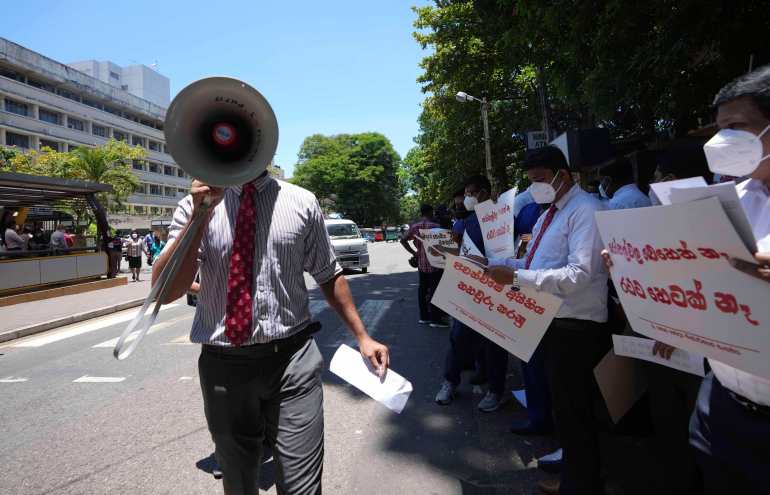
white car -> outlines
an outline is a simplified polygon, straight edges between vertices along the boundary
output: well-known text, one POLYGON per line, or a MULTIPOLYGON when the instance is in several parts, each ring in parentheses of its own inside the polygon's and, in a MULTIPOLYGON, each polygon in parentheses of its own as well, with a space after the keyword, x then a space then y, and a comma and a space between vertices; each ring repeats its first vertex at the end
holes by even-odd
POLYGON ((366 273, 370 264, 367 243, 366 239, 362 237, 357 225, 352 220, 338 219, 326 219, 325 222, 327 231, 330 237, 332 245, 338 261, 343 268, 355 268, 360 269, 362 273, 366 273))

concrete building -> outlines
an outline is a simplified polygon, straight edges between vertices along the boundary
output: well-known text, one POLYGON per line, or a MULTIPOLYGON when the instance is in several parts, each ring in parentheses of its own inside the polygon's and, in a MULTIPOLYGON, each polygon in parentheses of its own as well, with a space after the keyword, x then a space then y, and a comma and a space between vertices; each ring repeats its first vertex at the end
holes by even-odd
POLYGON ((112 138, 145 148, 148 159, 133 164, 134 171, 141 183, 137 193, 129 197, 125 212, 110 215, 110 225, 119 228, 149 228, 151 219, 170 217, 177 202, 189 189, 190 179, 166 152, 163 129, 166 107, 158 103, 169 102, 168 79, 148 67, 138 66, 123 68, 109 62, 80 62, 80 68, 90 64, 91 75, 51 59, 0 37, 0 145, 37 150, 46 146, 65 152, 80 146, 98 146, 112 138))

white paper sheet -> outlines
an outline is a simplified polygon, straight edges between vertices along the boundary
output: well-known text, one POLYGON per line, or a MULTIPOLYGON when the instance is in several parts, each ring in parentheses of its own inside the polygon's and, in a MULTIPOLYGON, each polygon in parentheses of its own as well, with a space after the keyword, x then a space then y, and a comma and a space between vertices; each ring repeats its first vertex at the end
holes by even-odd
POLYGON ((538 458, 539 463, 544 461, 549 462, 561 461, 563 456, 563 451, 560 447, 559 449, 551 453, 538 458))
POLYGON ((483 256, 481 252, 469 236, 466 230, 463 236, 462 245, 461 244, 460 254, 463 256, 474 255, 479 256, 483 256))
POLYGON ((335 352, 330 364, 330 371, 363 392, 393 411, 400 414, 406 404, 413 389, 412 384, 407 380, 391 369, 388 370, 383 381, 373 371, 369 362, 356 350, 344 344, 335 352))
POLYGON ((660 205, 667 205, 671 204, 670 195, 671 188, 679 188, 681 189, 695 187, 704 187, 708 185, 701 175, 696 177, 650 184, 651 198, 653 204, 660 205))
POLYGON ((753 253, 757 251, 755 238, 752 229, 745 212, 740 202, 734 182, 726 182, 724 183, 701 187, 681 188, 672 188, 670 191, 670 199, 672 204, 686 203, 703 199, 710 197, 717 197, 724 208, 725 212, 749 251, 753 253))
POLYGON ((621 335, 612 335, 613 340, 614 350, 616 355, 634 358, 656 363, 662 365, 699 376, 705 376, 704 361, 703 356, 688 352, 681 349, 676 349, 672 354, 670 360, 665 359, 657 355, 653 355, 652 350, 656 341, 651 339, 621 335))

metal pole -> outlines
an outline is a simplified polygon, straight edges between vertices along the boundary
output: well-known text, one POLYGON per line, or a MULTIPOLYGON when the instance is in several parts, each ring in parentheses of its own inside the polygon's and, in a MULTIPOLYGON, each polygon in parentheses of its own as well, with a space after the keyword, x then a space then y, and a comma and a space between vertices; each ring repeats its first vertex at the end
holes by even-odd
POLYGON ((491 155, 490 141, 488 119, 488 103, 485 97, 481 102, 481 108, 483 125, 485 148, 485 156, 487 175, 494 189, 496 189, 496 178, 493 173, 491 155))

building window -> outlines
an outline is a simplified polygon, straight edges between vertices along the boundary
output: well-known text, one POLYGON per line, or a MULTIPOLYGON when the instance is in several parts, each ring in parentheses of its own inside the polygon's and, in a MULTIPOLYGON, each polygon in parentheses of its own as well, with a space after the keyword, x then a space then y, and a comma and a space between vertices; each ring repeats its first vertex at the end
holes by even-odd
POLYGON ((94 108, 101 109, 103 109, 103 106, 99 103, 95 101, 86 98, 82 98, 82 103, 83 103, 94 108))
POLYGON ((138 170, 142 171, 145 169, 144 164, 142 161, 143 160, 135 160, 137 159, 133 160, 132 166, 134 170, 138 170))
POLYGON ((153 151, 160 151, 160 144, 155 141, 149 140, 148 143, 149 149, 153 151))
POLYGON ((125 133, 115 130, 113 132, 113 136, 115 140, 120 141, 126 141, 127 143, 127 136, 125 133))
POLYGON ((81 102, 81 98, 77 95, 66 90, 60 88, 56 91, 59 95, 74 101, 81 102))
POLYGON ((73 118, 69 116, 67 118, 67 124, 68 128, 73 129, 80 131, 85 131, 85 123, 81 120, 73 118))
POLYGON ((165 190, 165 196, 170 197, 176 197, 176 188, 170 187, 166 187, 165 190))
POLYGON ((62 125, 62 118, 61 114, 41 108, 39 110, 39 120, 58 125, 62 125))
POLYGON ((133 135, 135 136, 132 136, 132 145, 136 146, 140 146, 144 147, 145 146, 144 142, 144 138, 137 136, 133 135))
POLYGON ((106 127, 93 124, 92 127, 92 134, 106 138, 107 136, 108 138, 108 128, 106 127))
POLYGON ((174 208, 166 208, 166 215, 171 216, 173 216, 174 212, 174 208))
POLYGON ((178 193, 183 195, 187 195, 188 194, 188 190, 184 188, 178 188, 178 193))
POLYGON ((173 176, 175 176, 176 175, 175 170, 176 169, 172 166, 165 165, 164 168, 164 175, 173 176))
POLYGON ((145 214, 145 208, 146 207, 137 205, 133 207, 136 214, 145 214))
POLYGON ((39 143, 39 147, 41 150, 45 147, 51 148, 55 151, 59 151, 59 142, 44 139, 40 139, 39 143))
POLYGON ((120 75, 118 73, 111 71, 109 72, 110 78, 118 80, 120 79, 120 75))
POLYGON ((6 132, 6 145, 11 146, 16 146, 20 148, 29 148, 29 144, 30 140, 29 136, 22 135, 10 132, 6 132))
POLYGON ((160 168, 158 164, 153 162, 149 162, 149 165, 148 170, 153 173, 160 173, 160 168))
POLYGON ((24 82, 24 76, 21 74, 2 67, 0 67, 0 76, 2 76, 19 81, 20 82, 24 82))
POLYGON ((178 168, 177 171, 177 177, 184 178, 185 176, 185 175, 184 171, 180 168, 178 168))
POLYGON ((151 195, 162 195, 162 189, 160 185, 154 184, 150 184, 149 186, 149 190, 151 195))
POLYGON ((146 190, 146 186, 144 183, 140 183, 135 190, 134 193, 139 194, 146 194, 147 188, 146 190))
POLYGON ((5 98, 5 110, 9 112, 24 116, 29 116, 29 109, 28 105, 5 98))
POLYGON ((28 79, 27 84, 34 87, 47 91, 54 93, 56 92, 56 88, 53 86, 49 84, 39 81, 32 79, 28 79))
POLYGON ((102 109, 106 112, 119 116, 121 116, 121 112, 118 110, 111 107, 105 105, 102 109))

